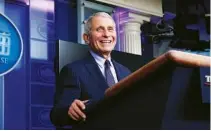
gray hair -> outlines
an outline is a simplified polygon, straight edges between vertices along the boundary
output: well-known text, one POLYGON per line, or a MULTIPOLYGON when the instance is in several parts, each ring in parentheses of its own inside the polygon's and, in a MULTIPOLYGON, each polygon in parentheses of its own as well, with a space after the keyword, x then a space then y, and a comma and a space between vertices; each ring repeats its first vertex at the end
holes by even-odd
POLYGON ((96 13, 95 13, 88 18, 85 23, 84 28, 84 32, 85 34, 89 34, 92 27, 91 28, 91 24, 93 17, 98 16, 107 17, 105 18, 110 18, 114 23, 115 26, 115 21, 114 20, 108 13, 102 12, 98 12, 96 13))

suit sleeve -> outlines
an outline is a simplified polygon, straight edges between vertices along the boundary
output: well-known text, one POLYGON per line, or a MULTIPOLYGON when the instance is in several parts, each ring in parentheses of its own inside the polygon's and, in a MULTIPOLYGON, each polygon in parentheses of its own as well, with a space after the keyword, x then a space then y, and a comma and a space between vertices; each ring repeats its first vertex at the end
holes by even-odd
POLYGON ((55 95, 55 101, 54 106, 51 111, 50 116, 51 121, 55 126, 60 127, 67 125, 74 125, 76 122, 68 116, 68 111, 69 107, 74 100, 76 99, 80 99, 81 92, 79 79, 78 78, 76 74, 77 73, 74 73, 72 68, 70 67, 72 66, 65 66, 61 71, 59 78, 59 79, 55 95))

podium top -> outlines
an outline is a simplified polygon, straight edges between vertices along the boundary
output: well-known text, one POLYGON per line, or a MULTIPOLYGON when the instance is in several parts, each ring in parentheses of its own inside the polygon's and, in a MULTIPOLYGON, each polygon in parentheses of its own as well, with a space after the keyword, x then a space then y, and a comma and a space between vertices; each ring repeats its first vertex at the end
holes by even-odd
POLYGON ((207 56, 203 56, 201 55, 195 54, 179 51, 173 50, 171 50, 166 53, 153 60, 130 75, 123 79, 113 86, 109 88, 105 91, 105 97, 109 97, 114 95, 116 94, 123 89, 129 87, 134 83, 140 80, 146 78, 144 77, 148 76, 154 72, 165 64, 172 63, 173 65, 185 67, 211 67, 210 59, 211 57, 207 56))

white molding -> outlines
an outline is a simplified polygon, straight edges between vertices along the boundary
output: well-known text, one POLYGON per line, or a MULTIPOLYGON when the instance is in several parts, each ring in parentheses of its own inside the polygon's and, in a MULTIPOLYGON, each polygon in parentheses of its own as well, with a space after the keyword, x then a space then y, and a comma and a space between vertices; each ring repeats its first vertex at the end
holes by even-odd
POLYGON ((129 9, 143 13, 147 15, 150 15, 162 17, 163 15, 162 4, 162 0, 94 0, 97 1, 113 5, 129 9))
POLYGON ((108 13, 112 13, 113 9, 112 7, 101 5, 103 4, 99 4, 87 1, 85 1, 83 2, 84 6, 84 7, 96 10, 100 10, 99 11, 103 9, 103 11, 108 13))
POLYGON ((81 44, 85 43, 84 42, 82 38, 82 34, 84 33, 84 27, 83 20, 85 19, 84 16, 84 8, 83 4, 84 0, 77 0, 77 24, 78 22, 77 27, 77 32, 78 30, 77 34, 78 32, 77 38, 77 42, 81 44))
POLYGON ((3 14, 4 14, 4 9, 5 11, 4 7, 5 9, 5 2, 6 1, 2 0, 0 2, 0 13, 3 14))
POLYGON ((146 21, 149 22, 150 20, 150 15, 149 17, 147 16, 137 14, 133 13, 130 12, 129 15, 130 18, 131 16, 134 20, 142 22, 142 21, 146 21))
POLYGON ((133 22, 137 22, 143 24, 144 21, 149 22, 150 20, 150 16, 145 16, 141 14, 137 14, 129 12, 122 14, 120 18, 120 24, 122 24, 126 22, 130 22, 128 21, 133 22))

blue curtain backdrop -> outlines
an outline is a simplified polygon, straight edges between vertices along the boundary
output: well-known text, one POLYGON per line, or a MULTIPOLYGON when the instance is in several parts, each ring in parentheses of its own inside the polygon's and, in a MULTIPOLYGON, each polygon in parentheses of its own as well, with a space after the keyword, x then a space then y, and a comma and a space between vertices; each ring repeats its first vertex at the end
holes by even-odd
POLYGON ((29 54, 29 49, 28 51, 29 45, 29 20, 28 7, 12 3, 5 3, 5 15, 11 19, 21 33, 23 41, 23 55, 21 60, 14 70, 4 76, 4 88, 5 92, 4 97, 4 129, 28 129, 28 122, 29 120, 27 107, 29 102, 28 97, 29 73, 29 69, 27 65, 28 64, 29 54))

